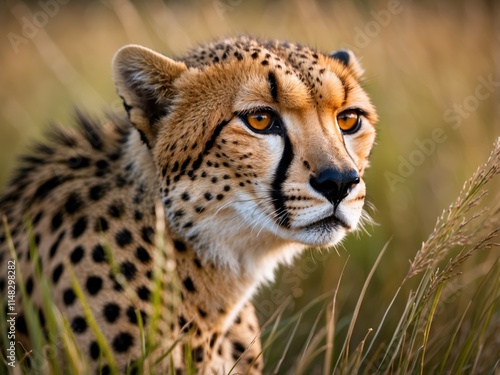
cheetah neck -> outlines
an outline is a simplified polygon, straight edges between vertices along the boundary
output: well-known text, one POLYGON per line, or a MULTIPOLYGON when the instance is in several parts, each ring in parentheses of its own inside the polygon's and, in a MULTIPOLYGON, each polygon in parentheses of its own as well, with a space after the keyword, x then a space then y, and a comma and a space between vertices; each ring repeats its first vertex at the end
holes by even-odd
MULTIPOLYGON (((280 248, 267 248, 267 253, 265 246, 254 238, 254 242, 249 238, 242 237, 238 248, 230 248, 222 235, 214 237, 220 240, 211 242, 208 246, 201 246, 197 248, 191 244, 180 239, 173 242, 177 267, 177 272, 180 282, 184 307, 189 309, 188 315, 196 318, 209 328, 219 327, 221 331, 225 331, 234 320, 241 308, 253 295, 261 284, 272 281, 275 268, 281 263, 290 262, 294 256, 304 249, 302 245, 293 246, 288 244, 280 248), (237 268, 222 261, 218 262, 224 254, 228 255, 228 252, 232 257, 231 262, 237 262, 237 268), (214 253, 218 253, 219 257, 213 257, 214 253)), ((239 243, 236 241, 230 241, 233 245, 239 243)))
MULTIPOLYGON (((200 233, 195 240, 189 240, 185 233, 172 232, 167 228, 175 257, 176 273, 180 283, 183 301, 182 306, 186 321, 196 318, 201 324, 213 329, 217 327, 223 331, 231 324, 245 302, 249 300, 261 284, 272 281, 275 268, 282 263, 291 263, 293 259, 305 246, 286 243, 274 236, 263 234, 257 236, 251 231, 242 231, 240 226, 234 224, 235 212, 226 213, 222 213, 215 218, 210 214, 199 224, 206 228, 214 228, 200 233)), ((159 204, 160 200, 156 171, 151 153, 142 142, 137 132, 131 132, 125 147, 124 167, 132 165, 128 170, 129 176, 136 184, 141 183, 145 184, 150 204, 159 204)))
POLYGON ((250 298, 257 286, 254 280, 244 275, 237 275, 217 267, 213 263, 205 261, 199 258, 195 250, 187 244, 175 239, 174 243, 177 275, 180 281, 181 295, 183 302, 184 315, 186 320, 195 319, 202 330, 204 327, 213 330, 225 331, 232 322, 243 304, 250 298))

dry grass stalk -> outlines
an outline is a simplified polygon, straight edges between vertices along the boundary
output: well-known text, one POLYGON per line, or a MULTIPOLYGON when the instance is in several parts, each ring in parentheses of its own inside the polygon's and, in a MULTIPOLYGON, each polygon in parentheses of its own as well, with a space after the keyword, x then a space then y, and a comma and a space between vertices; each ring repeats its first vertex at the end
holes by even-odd
POLYGON ((482 188, 500 172, 500 138, 498 138, 490 155, 486 162, 478 168, 471 178, 465 183, 456 200, 449 208, 443 211, 436 224, 434 230, 422 246, 411 263, 405 281, 425 270, 434 269, 454 246, 468 246, 479 240, 472 248, 462 251, 450 261, 443 271, 436 271, 432 281, 438 283, 452 276, 458 265, 462 263, 477 250, 490 248, 496 244, 491 242, 497 234, 500 221, 500 209, 485 208, 471 215, 472 209, 480 204, 487 192, 482 188))

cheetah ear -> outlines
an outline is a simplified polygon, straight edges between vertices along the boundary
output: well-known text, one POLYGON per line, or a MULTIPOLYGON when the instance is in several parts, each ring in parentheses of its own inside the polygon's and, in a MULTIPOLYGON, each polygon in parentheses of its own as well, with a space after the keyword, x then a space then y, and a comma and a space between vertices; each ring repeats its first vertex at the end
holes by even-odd
POLYGON ((142 46, 129 45, 121 48, 115 55, 113 59, 113 78, 119 95, 122 99, 130 120, 140 133, 142 139, 150 148, 154 145, 158 129, 158 121, 169 112, 169 105, 174 95, 173 83, 187 68, 185 64, 171 59, 142 46))
POLYGON ((339 62, 344 66, 350 70, 351 70, 355 77, 359 80, 364 75, 364 71, 354 53, 350 50, 343 49, 341 50, 335 51, 329 54, 329 57, 339 62))

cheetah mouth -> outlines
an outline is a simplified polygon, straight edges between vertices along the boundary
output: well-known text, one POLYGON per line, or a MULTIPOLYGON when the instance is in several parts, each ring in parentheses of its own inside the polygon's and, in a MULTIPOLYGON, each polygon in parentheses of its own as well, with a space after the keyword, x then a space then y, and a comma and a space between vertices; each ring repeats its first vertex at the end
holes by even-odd
POLYGON ((310 229, 331 229, 336 226, 340 226, 346 230, 351 230, 352 228, 344 219, 340 218, 334 214, 332 214, 332 215, 319 220, 308 225, 303 228, 307 230, 310 229))

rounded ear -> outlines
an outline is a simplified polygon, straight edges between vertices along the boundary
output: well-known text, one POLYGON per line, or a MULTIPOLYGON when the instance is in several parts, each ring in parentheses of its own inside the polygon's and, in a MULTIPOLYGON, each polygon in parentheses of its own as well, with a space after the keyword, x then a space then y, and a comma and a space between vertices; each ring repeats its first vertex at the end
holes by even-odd
POLYGON ((343 65, 350 70, 351 70, 355 77, 359 80, 364 75, 364 71, 354 53, 350 50, 343 49, 341 50, 335 51, 329 54, 329 57, 337 61, 343 65))
POLYGON ((173 83, 187 68, 184 63, 178 62, 144 47, 136 45, 127 45, 118 50, 113 59, 112 65, 113 71, 113 78, 119 95, 122 99, 131 123, 137 128, 143 141, 151 148, 155 141, 158 130, 156 125, 159 119, 169 113, 169 105, 174 95, 173 83))

